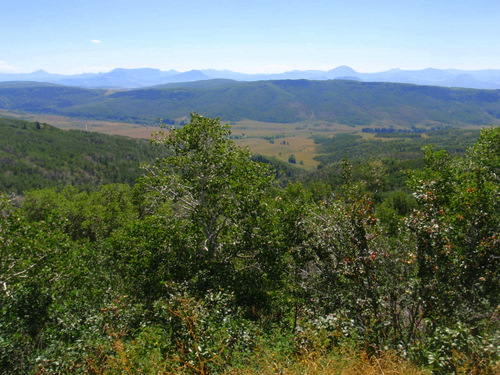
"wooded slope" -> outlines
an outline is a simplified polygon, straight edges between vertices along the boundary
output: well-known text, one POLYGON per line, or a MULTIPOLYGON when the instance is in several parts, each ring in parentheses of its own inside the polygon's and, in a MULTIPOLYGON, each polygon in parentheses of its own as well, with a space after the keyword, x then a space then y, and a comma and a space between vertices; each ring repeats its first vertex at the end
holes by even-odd
POLYGON ((391 83, 373 83, 339 80, 320 81, 292 80, 241 82, 226 80, 209 80, 189 83, 179 83, 134 90, 114 91, 78 88, 26 82, 0 84, 0 108, 34 113, 55 114, 96 119, 150 123, 156 122, 159 117, 171 121, 180 121, 195 112, 229 121, 245 119, 276 123, 291 123, 305 121, 322 121, 347 125, 408 127, 415 126, 438 126, 491 125, 500 124, 500 90, 459 89, 391 83))

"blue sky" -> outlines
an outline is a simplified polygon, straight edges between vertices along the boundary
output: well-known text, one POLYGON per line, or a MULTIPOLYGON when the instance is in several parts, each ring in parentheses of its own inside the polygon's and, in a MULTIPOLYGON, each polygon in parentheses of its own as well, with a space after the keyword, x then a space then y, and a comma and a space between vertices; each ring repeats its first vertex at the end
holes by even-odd
POLYGON ((393 69, 453 68, 460 69, 500 69, 500 0, 285 0, 212 0, 208 1, 194 0, 0 0, 0 72, 29 72, 40 69, 53 73, 67 74, 108 71, 116 67, 130 68, 149 67, 165 70, 226 69, 249 73, 265 73, 312 69, 328 70, 341 65, 347 65, 362 73, 393 69))

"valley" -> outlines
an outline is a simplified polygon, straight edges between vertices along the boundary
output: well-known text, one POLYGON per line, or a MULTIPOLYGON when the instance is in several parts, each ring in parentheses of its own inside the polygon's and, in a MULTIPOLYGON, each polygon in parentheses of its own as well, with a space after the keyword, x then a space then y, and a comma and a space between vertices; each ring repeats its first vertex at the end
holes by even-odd
POLYGON ((218 118, 231 125, 232 137, 238 145, 250 147, 251 151, 286 162, 293 156, 297 166, 310 170, 316 169, 320 163, 318 158, 323 152, 318 149, 315 139, 332 137, 336 134, 351 133, 368 139, 391 140, 391 133, 385 133, 385 139, 377 136, 381 130, 393 132, 401 142, 401 134, 416 133, 423 137, 436 130, 457 128, 474 129, 500 125, 500 91, 449 88, 392 83, 372 83, 342 80, 317 81, 291 80, 244 82, 217 79, 192 82, 183 82, 138 89, 88 89, 33 82, 14 82, 0 83, 0 115, 32 121, 46 122, 63 129, 78 129, 148 139, 161 125, 178 127, 187 121, 191 112, 218 118))
POLYGON ((246 1, 189 1, 53 0, 49 1, 1 1, 0 52, 0 375, 74 374, 79 375, 389 375, 500 374, 500 48, 500 1, 246 1))
POLYGON ((230 373, 240 365, 260 375, 269 363, 303 373, 328 361, 323 374, 339 367, 366 366, 386 359, 385 370, 398 373, 402 366, 411 374, 498 370, 497 353, 486 349, 498 330, 498 321, 492 318, 498 305, 498 191, 500 92, 493 91, 335 82, 278 81, 243 84, 223 81, 141 90, 94 90, 25 83, 0 84, 0 247, 4 261, 0 281, 3 285, 0 332, 8 341, 0 349, 0 365, 12 373, 30 373, 35 366, 44 372, 61 373, 191 373, 230 373), (445 351, 449 342, 457 348, 458 359, 445 351), (169 132, 148 142, 152 133, 170 128, 169 132), (193 356, 201 345, 207 348, 203 355, 193 356), (189 107, 204 115, 187 115, 189 107), (477 362, 463 362, 460 358, 478 358, 477 362), (478 342, 472 351, 467 343, 478 342), (432 363, 437 354, 444 360, 432 363), (354 350, 352 360, 345 350, 354 350))

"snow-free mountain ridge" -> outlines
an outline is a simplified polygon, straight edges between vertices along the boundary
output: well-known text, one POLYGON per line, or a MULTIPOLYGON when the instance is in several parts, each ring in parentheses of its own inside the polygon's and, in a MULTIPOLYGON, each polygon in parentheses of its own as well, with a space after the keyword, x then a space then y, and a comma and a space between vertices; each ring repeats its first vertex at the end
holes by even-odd
POLYGON ((340 79, 346 79, 370 82, 388 82, 449 87, 456 87, 482 89, 500 89, 500 69, 480 70, 473 71, 450 69, 439 69, 429 68, 421 70, 409 70, 393 69, 386 71, 374 73, 360 73, 347 66, 341 66, 327 71, 315 70, 295 70, 282 73, 270 74, 248 74, 235 72, 228 70, 219 70, 209 69, 180 72, 175 70, 163 71, 151 68, 127 69, 119 68, 103 73, 88 73, 73 75, 67 75, 53 74, 40 70, 30 73, 15 74, 9 73, 0 73, 0 81, 35 81, 90 88, 138 88, 170 83, 189 82, 211 79, 230 79, 240 81, 247 81, 293 79, 323 80, 340 79))

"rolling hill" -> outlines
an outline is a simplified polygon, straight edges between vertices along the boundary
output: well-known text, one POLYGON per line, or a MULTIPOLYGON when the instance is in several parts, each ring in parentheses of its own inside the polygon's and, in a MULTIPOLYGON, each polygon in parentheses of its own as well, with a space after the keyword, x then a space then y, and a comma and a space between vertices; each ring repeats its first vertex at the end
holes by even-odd
POLYGON ((379 83, 344 80, 311 81, 307 80, 286 80, 243 82, 228 80, 205 80, 187 83, 177 83, 132 90, 117 90, 89 89, 32 82, 14 82, 0 83, 0 109, 43 114, 54 114, 91 119, 145 123, 154 123, 159 117, 169 121, 180 121, 195 112, 212 117, 219 117, 225 121, 236 121, 244 119, 275 123, 290 123, 308 121, 317 121, 354 126, 409 127, 413 126, 430 127, 477 125, 500 125, 500 90, 483 90, 450 88, 392 83, 379 83))

